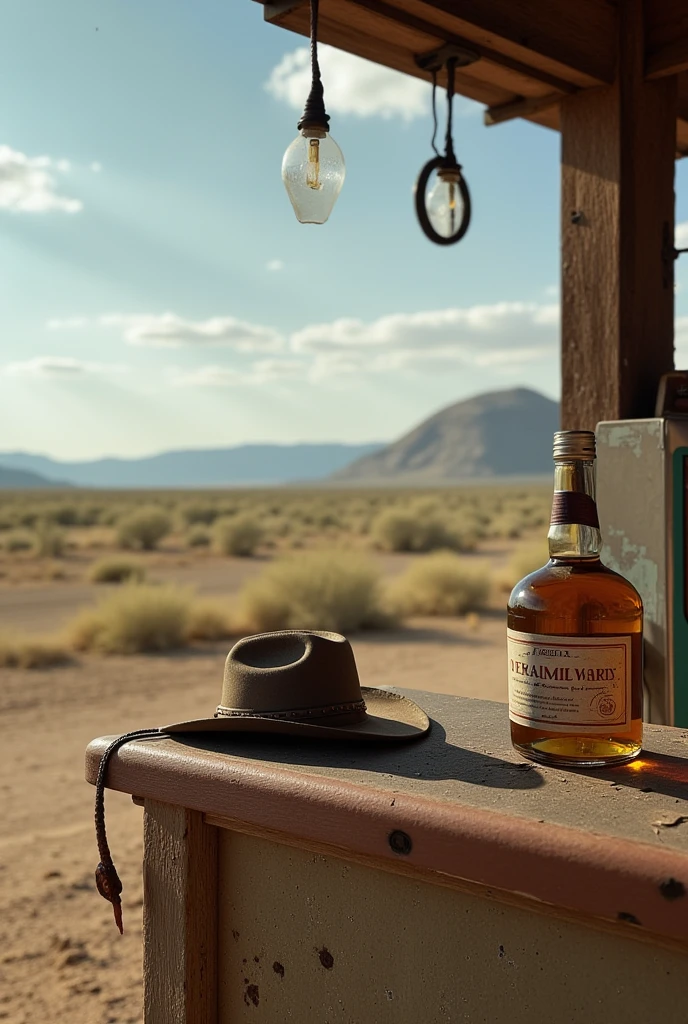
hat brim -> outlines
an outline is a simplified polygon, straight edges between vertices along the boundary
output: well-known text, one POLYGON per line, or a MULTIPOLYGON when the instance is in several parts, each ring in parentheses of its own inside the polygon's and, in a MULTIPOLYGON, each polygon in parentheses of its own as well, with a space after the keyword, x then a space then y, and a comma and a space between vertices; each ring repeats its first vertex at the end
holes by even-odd
POLYGON ((214 718, 176 723, 161 729, 165 733, 240 732, 297 735, 348 740, 377 740, 400 741, 419 738, 428 732, 430 725, 428 717, 417 704, 400 694, 375 688, 362 687, 361 691, 367 710, 365 717, 359 722, 345 725, 339 724, 326 725, 327 718, 320 722, 265 718, 258 715, 214 718))

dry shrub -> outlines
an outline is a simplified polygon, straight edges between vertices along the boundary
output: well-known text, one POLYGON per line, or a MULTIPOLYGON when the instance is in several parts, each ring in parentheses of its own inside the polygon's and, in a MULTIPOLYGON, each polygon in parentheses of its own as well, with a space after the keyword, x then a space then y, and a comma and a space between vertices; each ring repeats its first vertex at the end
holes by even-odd
POLYGON ((35 533, 33 549, 37 557, 42 558, 61 558, 64 554, 66 545, 65 532, 49 522, 45 521, 38 524, 35 529, 35 533))
POLYGON ((35 544, 30 534, 23 531, 13 530, 5 535, 2 542, 2 546, 5 551, 9 553, 31 550, 35 544))
POLYGON ((102 559, 92 565, 88 573, 89 582, 100 583, 109 583, 142 582, 145 577, 145 567, 133 560, 115 556, 102 559))
POLYGON ((384 609, 378 571, 367 560, 343 551, 316 551, 272 563, 259 578, 247 584, 240 596, 240 620, 247 631, 254 632, 293 628, 330 630, 347 633, 362 629, 386 628, 393 622, 384 609))
POLYGON ((120 590, 103 599, 96 608, 87 610, 78 615, 69 628, 68 633, 72 646, 79 650, 87 650, 110 654, 130 654, 177 649, 186 645, 191 599, 190 592, 170 586, 154 586, 142 584, 127 584, 120 590))
POLYGON ((220 514, 220 510, 216 504, 198 502, 194 502, 182 506, 180 510, 181 516, 184 522, 187 526, 202 525, 208 526, 213 524, 220 514))
POLYGON ((211 536, 207 529, 200 525, 197 525, 190 528, 187 533, 185 539, 187 547, 191 548, 208 547, 211 542, 211 536))
POLYGON ((9 637, 4 635, 0 637, 0 667, 7 668, 40 669, 61 666, 69 663, 71 659, 68 651, 63 643, 56 639, 24 637, 9 637))
POLYGON ((213 641, 225 639, 236 635, 240 632, 236 627, 230 608, 224 603, 208 599, 198 601, 191 605, 187 621, 186 635, 189 640, 204 641, 213 641))
POLYGON ((139 509, 122 518, 117 524, 117 543, 121 548, 139 550, 154 550, 162 539, 170 533, 172 524, 169 516, 162 510, 153 506, 139 509))
POLYGON ((215 540, 218 551, 223 555, 239 557, 249 557, 254 554, 263 537, 263 530, 257 521, 250 515, 240 515, 232 518, 222 518, 215 523, 215 540))
POLYGON ((445 549, 452 550, 473 550, 478 538, 469 532, 451 528, 447 522, 429 510, 426 514, 421 510, 399 511, 395 509, 388 509, 380 514, 372 524, 371 533, 375 544, 384 550, 396 552, 414 552, 419 553, 445 549))
POLYGON ((413 565, 390 586, 389 597, 391 606, 402 615, 427 615, 450 616, 459 615, 482 608, 488 600, 491 588, 490 576, 485 569, 466 565, 459 556, 446 552, 439 552, 423 558, 413 565))
POLYGON ((505 570, 500 580, 502 589, 510 591, 521 579, 545 565, 549 559, 549 549, 546 540, 521 545, 516 549, 505 570))

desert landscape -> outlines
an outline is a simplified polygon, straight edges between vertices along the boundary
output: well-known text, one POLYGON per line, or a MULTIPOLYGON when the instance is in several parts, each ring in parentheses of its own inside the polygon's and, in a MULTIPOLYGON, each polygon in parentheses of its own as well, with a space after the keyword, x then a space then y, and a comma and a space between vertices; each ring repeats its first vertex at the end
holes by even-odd
POLYGON ((60 1024, 121 1024, 141 1021, 141 810, 119 793, 106 797, 110 845, 124 883, 125 935, 117 934, 109 907, 96 894, 92 878, 97 859, 92 820, 93 790, 83 780, 83 752, 91 738, 212 712, 219 698, 224 657, 234 637, 248 631, 284 625, 338 629, 351 637, 364 685, 412 687, 505 701, 504 604, 511 583, 543 561, 549 493, 541 484, 424 489, 334 489, 203 492, 4 492, 0 504, 0 713, 2 717, 2 823, 0 830, 0 1019, 17 1024, 46 1020, 60 1024))

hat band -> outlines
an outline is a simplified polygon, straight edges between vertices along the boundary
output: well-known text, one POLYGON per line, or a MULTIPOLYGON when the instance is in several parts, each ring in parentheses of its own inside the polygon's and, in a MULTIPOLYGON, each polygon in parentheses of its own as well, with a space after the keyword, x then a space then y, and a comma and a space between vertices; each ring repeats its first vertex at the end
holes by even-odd
POLYGON ((303 720, 311 718, 319 718, 336 715, 347 714, 358 712, 362 714, 366 711, 366 702, 362 699, 356 701, 345 703, 313 708, 289 710, 285 711, 264 711, 227 708, 221 705, 217 707, 214 717, 228 717, 261 718, 284 720, 303 720))

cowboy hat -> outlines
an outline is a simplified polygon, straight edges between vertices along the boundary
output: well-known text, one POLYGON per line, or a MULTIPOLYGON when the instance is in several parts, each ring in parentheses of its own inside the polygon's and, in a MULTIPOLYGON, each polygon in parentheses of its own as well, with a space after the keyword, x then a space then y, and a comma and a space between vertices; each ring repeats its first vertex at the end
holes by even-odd
POLYGON ((212 718, 175 723, 160 730, 165 733, 226 732, 274 733, 338 739, 403 741, 422 737, 429 729, 429 719, 420 707, 406 697, 383 690, 360 686, 353 650, 345 637, 333 632, 297 630, 287 630, 250 636, 236 642, 226 659, 221 702, 212 718))
POLYGON ((104 797, 109 760, 121 746, 133 740, 171 734, 254 732, 343 740, 402 741, 418 739, 430 729, 429 719, 419 706, 401 695, 373 688, 361 688, 351 645, 343 636, 332 632, 291 630, 256 635, 241 639, 231 650, 226 661, 221 702, 213 718, 187 721, 156 729, 142 729, 119 736, 108 745, 101 758, 96 783, 95 816, 97 842, 101 860, 96 871, 97 889, 111 903, 118 928, 123 931, 121 900, 122 885, 111 857, 105 828, 104 797))

